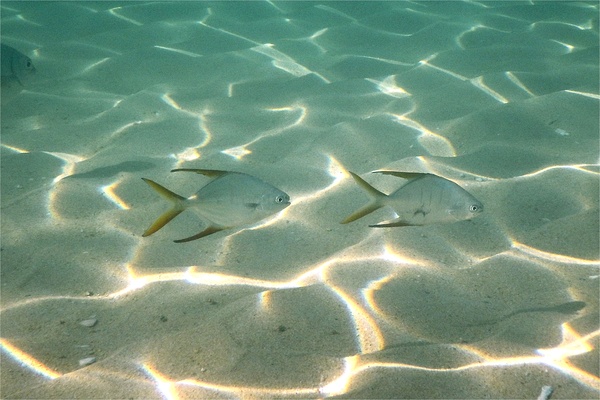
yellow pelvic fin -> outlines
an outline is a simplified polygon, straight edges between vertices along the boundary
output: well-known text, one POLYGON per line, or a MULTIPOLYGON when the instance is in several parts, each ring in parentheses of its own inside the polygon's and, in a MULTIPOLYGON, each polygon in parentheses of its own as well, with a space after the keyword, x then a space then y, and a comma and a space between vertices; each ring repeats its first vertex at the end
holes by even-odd
POLYGON ((229 173, 229 171, 218 170, 202 169, 195 169, 181 168, 179 169, 174 169, 170 171, 173 172, 181 172, 179 171, 193 172, 207 176, 212 177, 216 177, 229 173))
POLYGON ((373 187, 357 175, 349 171, 352 176, 359 186, 363 188, 368 194, 371 198, 370 202, 361 208, 356 211, 341 222, 343 224, 349 223, 365 216, 384 206, 385 205, 383 201, 387 196, 373 187))
POLYGON ((174 203, 173 207, 169 210, 161 215, 141 236, 145 237, 149 236, 160 229, 183 211, 184 211, 185 207, 184 203, 186 198, 178 195, 155 182, 149 179, 141 178, 154 189, 163 197, 174 203))
POLYGON ((187 238, 176 240, 173 241, 176 243, 181 243, 188 242, 199 239, 206 236, 216 233, 222 230, 226 229, 228 228, 224 227, 209 226, 209 227, 197 234, 187 238))

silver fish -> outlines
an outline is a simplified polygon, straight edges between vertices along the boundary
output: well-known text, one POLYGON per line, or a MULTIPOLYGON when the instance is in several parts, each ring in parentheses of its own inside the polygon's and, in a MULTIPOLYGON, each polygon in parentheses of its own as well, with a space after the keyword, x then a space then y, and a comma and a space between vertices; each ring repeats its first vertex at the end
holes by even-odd
POLYGON ((470 219, 479 215, 483 210, 483 204, 454 182, 432 174, 407 172, 387 171, 373 171, 375 172, 410 179, 406 184, 389 195, 383 193, 374 188, 356 174, 350 172, 355 180, 368 194, 371 198, 370 202, 342 221, 343 224, 351 222, 369 214, 382 207, 389 206, 396 212, 398 218, 368 226, 373 227, 394 227, 453 222, 470 219))
POLYGON ((26 83, 34 74, 36 70, 30 58, 11 47, 1 43, 0 62, 2 98, 3 103, 12 98, 22 91, 26 83))
POLYGON ((210 222, 208 227, 199 233, 184 239, 175 240, 176 243, 189 242, 226 229, 254 223, 280 211, 290 205, 290 199, 287 194, 273 186, 255 177, 242 173, 217 170, 197 169, 175 169, 170 172, 186 171, 193 172, 216 178, 188 198, 177 195, 152 180, 141 178, 161 195, 173 203, 173 207, 162 215, 143 233, 143 237, 153 234, 186 209, 192 208, 210 222))

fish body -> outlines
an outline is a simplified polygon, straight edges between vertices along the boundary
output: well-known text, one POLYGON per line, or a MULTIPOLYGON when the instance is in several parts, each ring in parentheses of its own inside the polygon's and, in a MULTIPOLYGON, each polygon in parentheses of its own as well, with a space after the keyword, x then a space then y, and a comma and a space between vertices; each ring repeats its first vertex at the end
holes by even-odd
POLYGON ((258 178, 243 173, 214 170, 196 169, 176 169, 171 172, 184 171, 194 172, 216 178, 188 198, 177 195, 155 182, 148 179, 142 179, 159 193, 173 203, 173 207, 157 219, 151 227, 146 230, 142 236, 146 237, 153 234, 186 209, 192 209, 209 222, 209 227, 197 234, 187 238, 174 241, 178 243, 191 241, 227 229, 257 222, 286 208, 290 203, 289 196, 284 192, 258 178))
POLYGON ((371 197, 371 201, 366 205, 345 219, 342 223, 348 223, 363 217, 382 207, 387 206, 393 209, 398 217, 394 220, 382 222, 369 227, 392 227, 435 224, 436 223, 447 223, 470 219, 479 215, 483 210, 482 203, 461 187, 453 182, 433 174, 421 173, 411 173, 392 171, 374 171, 378 173, 387 174, 409 179, 407 183, 389 195, 383 193, 374 188, 356 174, 350 172, 355 180, 371 197))
POLYGON ((13 48, 5 44, 1 44, 0 55, 0 63, 2 98, 2 102, 12 98, 22 91, 28 80, 34 75, 36 70, 30 58, 13 48))

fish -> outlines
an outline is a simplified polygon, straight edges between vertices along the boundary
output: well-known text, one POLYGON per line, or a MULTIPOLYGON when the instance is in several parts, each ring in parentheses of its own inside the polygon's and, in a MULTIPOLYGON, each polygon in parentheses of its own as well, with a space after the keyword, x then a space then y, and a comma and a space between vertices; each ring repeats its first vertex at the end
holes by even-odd
POLYGON ((0 44, 1 50, 0 49, 1 63, 1 76, 2 80, 7 77, 11 77, 13 76, 18 80, 21 85, 25 85, 26 81, 36 72, 36 70, 31 59, 12 47, 4 44, 0 44))
POLYGON ((291 204, 289 195, 277 188, 253 176, 243 173, 219 170, 182 168, 170 170, 176 172, 182 171, 193 172, 214 178, 209 183, 202 187, 193 195, 187 198, 178 195, 155 182, 146 178, 141 178, 160 195, 171 202, 174 206, 159 217, 141 236, 145 237, 152 235, 185 210, 192 209, 209 222, 208 227, 193 236, 173 241, 177 243, 190 242, 224 230, 254 223, 281 211, 291 204))
POLYGON ((424 173, 389 171, 374 171, 374 172, 409 179, 407 183, 389 195, 384 194, 369 184, 354 172, 350 173, 359 186, 363 188, 372 200, 343 220, 341 224, 346 224, 363 217, 385 206, 392 208, 397 213, 397 218, 368 226, 373 228, 412 226, 418 226, 441 223, 447 223, 471 219, 483 213, 483 204, 468 192, 454 182, 430 173, 424 173))
POLYGON ((12 98, 21 92, 31 77, 35 74, 36 70, 31 59, 14 48, 1 43, 0 56, 0 64, 2 97, 4 102, 12 98))

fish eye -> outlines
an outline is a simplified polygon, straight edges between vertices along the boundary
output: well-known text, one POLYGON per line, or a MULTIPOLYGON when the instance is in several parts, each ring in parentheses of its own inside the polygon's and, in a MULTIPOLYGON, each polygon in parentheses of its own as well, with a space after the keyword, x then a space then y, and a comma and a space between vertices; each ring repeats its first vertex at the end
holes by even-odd
POLYGON ((469 210, 472 212, 476 212, 480 210, 480 207, 479 206, 474 204, 469 207, 469 210))
POLYGON ((275 201, 277 203, 283 203, 284 201, 284 197, 282 196, 276 196, 275 201))

